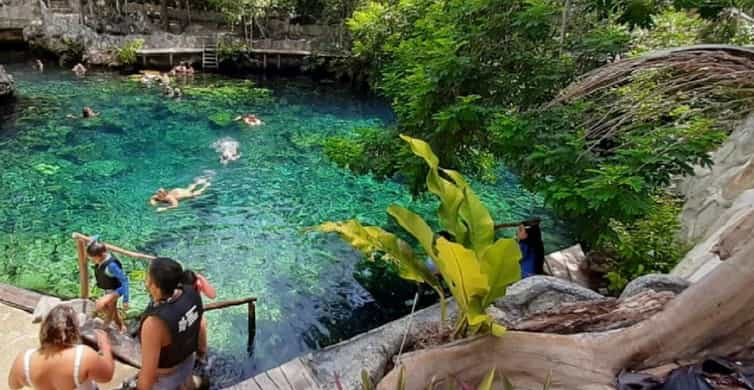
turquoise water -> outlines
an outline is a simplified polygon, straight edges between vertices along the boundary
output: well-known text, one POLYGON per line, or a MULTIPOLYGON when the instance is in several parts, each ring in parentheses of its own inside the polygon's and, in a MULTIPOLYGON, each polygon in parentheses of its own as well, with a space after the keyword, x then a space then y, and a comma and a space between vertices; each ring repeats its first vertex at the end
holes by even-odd
MULTIPOLYGON (((185 85, 186 96, 179 101, 163 98, 157 88, 147 88, 120 75, 96 72, 81 80, 66 72, 50 70, 43 74, 30 72, 26 63, 6 67, 16 78, 20 97, 14 107, 3 114, 0 130, 0 281, 66 296, 78 294, 78 279, 75 247, 69 236, 74 231, 101 235, 102 239, 127 248, 173 257, 207 276, 218 290, 218 299, 258 296, 256 345, 252 357, 246 354, 246 308, 242 307, 209 313, 211 350, 215 351, 219 384, 233 382, 301 354, 375 327, 407 310, 403 302, 379 303, 353 277, 360 256, 336 237, 302 232, 304 228, 329 220, 356 218, 368 224, 386 225, 385 207, 396 202, 419 212, 433 222, 435 204, 430 197, 412 198, 407 189, 398 183, 354 175, 325 159, 316 141, 325 135, 349 133, 360 127, 387 124, 393 119, 388 106, 378 100, 355 96, 348 91, 303 80, 252 81, 199 76, 185 85), (156 188, 186 186, 199 176, 209 176, 213 184, 202 198, 182 202, 178 209, 158 214, 146 203, 156 188), (223 137, 232 137, 240 143, 241 159, 224 167, 210 144, 223 137), (242 113, 256 113, 266 125, 250 129, 228 120, 242 113), (84 105, 93 107, 101 116, 92 120, 66 119, 67 114, 78 115, 84 105)), ((497 221, 504 221, 543 214, 541 200, 523 191, 511 175, 502 170, 497 184, 473 183, 497 221)), ((133 286, 130 315, 136 315, 147 301, 143 286, 144 262, 123 258, 133 286)), ((547 248, 555 249, 568 242, 548 218, 547 248)))

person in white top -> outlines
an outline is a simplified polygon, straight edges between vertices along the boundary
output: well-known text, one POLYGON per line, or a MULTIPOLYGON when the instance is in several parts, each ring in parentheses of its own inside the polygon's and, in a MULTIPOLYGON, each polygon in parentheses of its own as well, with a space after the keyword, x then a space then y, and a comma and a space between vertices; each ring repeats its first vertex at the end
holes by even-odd
POLYGON ((92 390, 97 389, 95 382, 106 383, 112 380, 114 369, 114 362, 109 341, 105 333, 97 330, 97 340, 100 353, 87 346, 81 345, 77 316, 70 306, 60 305, 52 309, 43 322, 40 328, 40 348, 29 350, 17 356, 10 370, 8 381, 9 388, 15 390, 27 387, 39 390, 92 390))

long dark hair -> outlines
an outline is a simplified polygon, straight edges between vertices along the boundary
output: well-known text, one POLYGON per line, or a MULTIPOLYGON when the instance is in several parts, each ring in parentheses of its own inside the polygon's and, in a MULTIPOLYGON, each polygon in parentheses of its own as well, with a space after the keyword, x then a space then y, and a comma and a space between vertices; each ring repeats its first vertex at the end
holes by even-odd
POLYGON ((539 275, 544 274, 544 248, 542 239, 542 235, 539 223, 535 224, 532 224, 525 226, 527 235, 527 239, 521 240, 534 252, 535 262, 535 273, 539 275))
POLYGON ((176 261, 170 258, 164 257, 158 257, 150 262, 149 270, 148 270, 150 278, 155 285, 159 288, 163 295, 167 297, 171 296, 176 289, 183 285, 192 285, 192 280, 196 280, 193 272, 188 270, 184 271, 182 266, 176 261))

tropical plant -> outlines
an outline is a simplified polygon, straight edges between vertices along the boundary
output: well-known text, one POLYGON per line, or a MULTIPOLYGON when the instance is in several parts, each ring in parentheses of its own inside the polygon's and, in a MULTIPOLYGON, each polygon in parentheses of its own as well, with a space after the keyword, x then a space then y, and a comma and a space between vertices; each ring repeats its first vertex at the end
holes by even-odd
POLYGON ((136 39, 126 43, 120 48, 116 50, 116 57, 119 63, 124 65, 128 65, 136 63, 137 59, 137 51, 143 47, 144 41, 143 39, 136 39))
MULTIPOLYGON (((426 142, 403 135, 402 139, 408 143, 413 153, 423 159, 429 168, 426 178, 427 189, 439 199, 438 217, 441 227, 451 238, 440 237, 436 239, 431 227, 418 215, 398 205, 391 205, 387 210, 388 214, 417 241, 423 252, 432 259, 458 305, 460 313, 453 332, 454 336, 473 334, 479 332, 490 332, 495 335, 503 335, 504 329, 485 313, 485 308, 498 298, 504 295, 508 285, 520 279, 519 261, 521 256, 516 240, 503 238, 495 240, 493 219, 478 197, 459 172, 441 168, 437 157, 426 142)), ((445 318, 444 292, 440 282, 417 253, 408 243, 394 234, 373 226, 362 226, 356 219, 343 222, 326 222, 316 228, 323 232, 335 232, 357 249, 369 256, 383 254, 382 258, 396 263, 401 277, 410 280, 429 284, 440 296, 445 318)))

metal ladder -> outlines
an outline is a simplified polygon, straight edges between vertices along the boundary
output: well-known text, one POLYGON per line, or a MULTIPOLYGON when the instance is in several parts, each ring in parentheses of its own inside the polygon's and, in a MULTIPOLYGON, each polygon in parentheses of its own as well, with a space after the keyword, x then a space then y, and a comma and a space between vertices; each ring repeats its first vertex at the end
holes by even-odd
POLYGON ((217 54, 217 37, 214 35, 205 37, 202 50, 202 65, 203 69, 218 69, 219 65, 217 54))

